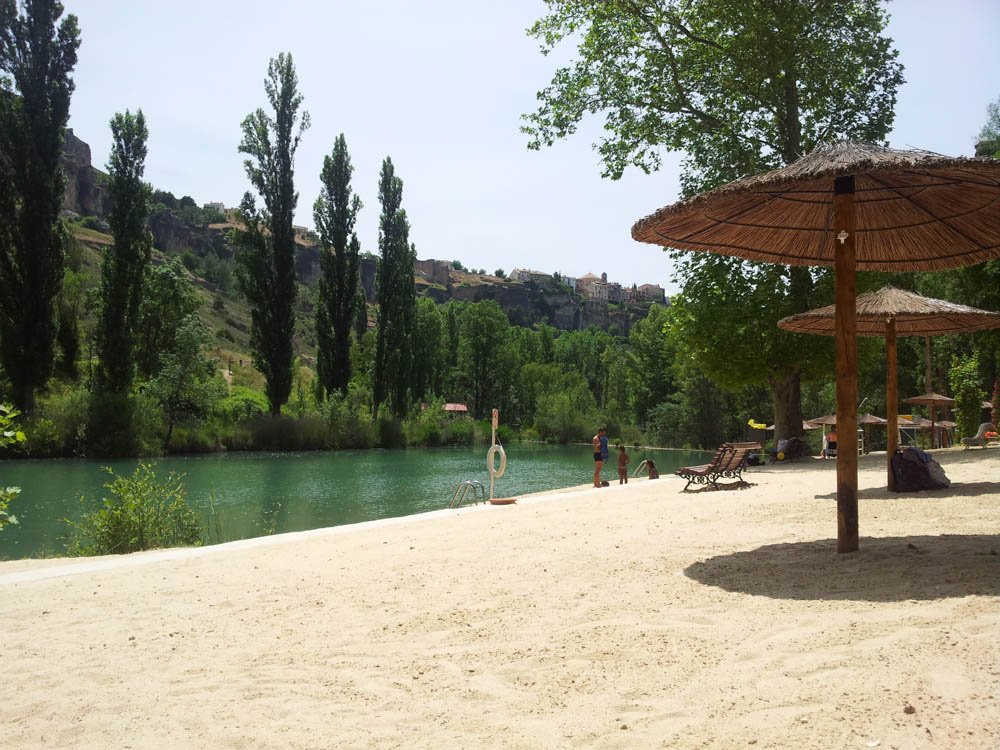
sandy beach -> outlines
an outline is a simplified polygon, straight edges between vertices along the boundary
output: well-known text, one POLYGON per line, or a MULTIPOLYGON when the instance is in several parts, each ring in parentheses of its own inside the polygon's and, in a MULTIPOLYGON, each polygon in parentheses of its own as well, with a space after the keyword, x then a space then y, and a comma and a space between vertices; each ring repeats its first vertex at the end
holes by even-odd
POLYGON ((1000 748, 1000 449, 935 451, 954 485, 947 490, 895 495, 885 491, 884 454, 860 459, 861 553, 836 555, 835 462, 814 459, 754 469, 747 488, 681 493, 684 482, 673 476, 531 496, 505 507, 482 506, 190 550, 155 551, 126 557, 0 562, 1 736, 4 748, 840 748, 1000 748))

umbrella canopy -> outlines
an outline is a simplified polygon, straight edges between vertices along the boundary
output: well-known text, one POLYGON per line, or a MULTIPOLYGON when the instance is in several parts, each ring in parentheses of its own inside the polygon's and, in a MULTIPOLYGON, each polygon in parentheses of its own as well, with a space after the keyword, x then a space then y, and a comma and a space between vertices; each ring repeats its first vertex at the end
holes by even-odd
POLYGON ((836 415, 830 414, 815 419, 807 420, 806 424, 810 425, 814 428, 829 425, 835 425, 837 421, 836 415))
MULTIPOLYGON (((951 302, 925 297, 916 293, 889 286, 858 296, 856 301, 857 319, 857 335, 873 337, 886 335, 890 319, 894 320, 896 336, 922 335, 927 336, 961 333, 979 329, 1000 328, 1000 313, 983 310, 951 302)), ((835 305, 829 305, 782 319, 777 325, 787 331, 834 336, 835 305)))
POLYGON ((758 261, 804 265, 831 265, 835 267, 837 408, 842 436, 837 462, 838 553, 859 549, 857 493, 857 382, 855 269, 894 271, 935 270, 976 264, 1000 256, 1000 160, 989 159, 950 158, 924 151, 903 151, 856 143, 839 143, 822 146, 786 167, 742 179, 666 207, 637 222, 632 229, 633 239, 683 250, 707 251, 758 261))
POLYGON ((888 425, 888 420, 869 413, 867 413, 858 417, 858 423, 864 425, 888 425))
POLYGON ((989 158, 952 158, 921 150, 896 150, 868 144, 843 142, 821 146, 786 167, 747 177, 661 209, 634 224, 631 235, 636 240, 679 249, 709 251, 758 261, 804 265, 834 266, 839 226, 831 210, 835 178, 854 176, 856 268, 885 271, 937 270, 977 264, 1000 255, 1000 162, 989 158))
MULTIPOLYGON (((1000 327, 1000 314, 920 295, 890 286, 858 296, 856 302, 856 318, 857 334, 863 336, 886 336, 887 365, 887 415, 891 421, 897 405, 896 352, 896 337, 912 335, 937 335, 1000 327)), ((788 317, 778 322, 779 327, 789 331, 832 336, 835 332, 835 306, 827 306, 788 317)), ((896 488, 891 462, 898 442, 898 435, 891 429, 887 447, 887 481, 890 491, 896 488)), ((932 406, 952 405, 940 400, 931 402, 906 402, 911 403, 927 403, 932 406)))
POLYGON ((905 399, 904 403, 915 405, 938 406, 953 406, 955 402, 953 398, 935 393, 929 393, 918 396, 905 399))

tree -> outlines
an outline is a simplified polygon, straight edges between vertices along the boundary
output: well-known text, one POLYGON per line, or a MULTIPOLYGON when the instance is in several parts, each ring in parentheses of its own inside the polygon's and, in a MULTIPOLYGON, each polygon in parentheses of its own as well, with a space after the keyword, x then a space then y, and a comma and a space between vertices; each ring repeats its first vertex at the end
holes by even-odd
POLYGON ((338 391, 346 396, 351 373, 350 360, 350 334, 356 315, 360 274, 360 247, 354 228, 357 215, 362 206, 360 199, 352 193, 350 181, 353 170, 344 137, 342 133, 335 141, 332 155, 325 157, 321 177, 323 189, 314 206, 314 217, 323 248, 316 310, 317 354, 317 375, 326 392, 338 391))
POLYGON ((987 121, 977 137, 976 156, 982 156, 991 155, 1000 156, 1000 97, 996 101, 989 103, 987 111, 987 121))
POLYGON ((127 394, 130 389, 134 373, 134 333, 137 329, 143 280, 150 259, 152 242, 146 223, 151 204, 152 189, 143 180, 148 133, 142 110, 133 115, 129 112, 115 115, 111 122, 113 141, 108 166, 109 176, 109 195, 112 205, 109 221, 114 242, 104 255, 100 287, 100 314, 97 329, 98 366, 96 376, 96 389, 102 393, 127 394))
MULTIPOLYGON (((570 135, 589 114, 604 114, 604 137, 597 147, 603 159, 605 176, 619 178, 627 166, 634 165, 648 172, 658 168, 664 150, 686 152, 681 184, 687 195, 739 177, 789 163, 818 144, 840 138, 881 141, 891 127, 896 94, 903 77, 890 40, 882 34, 887 20, 880 0, 847 0, 830 3, 804 3, 781 0, 618 0, 601 3, 549 0, 550 13, 529 30, 547 52, 566 39, 578 40, 579 60, 557 71, 550 86, 539 93, 541 107, 525 119, 531 147, 538 148, 570 135)), ((818 277, 803 267, 770 273, 736 259, 720 259, 707 254, 675 255, 686 299, 701 302, 699 313, 715 311, 706 327, 734 311, 695 297, 705 293, 735 298, 748 284, 761 283, 754 296, 767 301, 756 313, 753 338, 775 339, 774 344, 729 354, 722 370, 706 359, 702 366, 713 379, 729 376, 745 384, 771 383, 778 436, 801 434, 799 382, 820 343, 803 341, 789 347, 774 324, 779 317, 825 302, 815 290, 818 277)), ((723 349, 731 338, 698 349, 723 349)))
POLYGON ((251 307, 250 342, 254 365, 264 374, 271 415, 279 415, 291 392, 295 299, 295 248, 293 218, 298 196, 294 188, 294 156, 303 133, 309 126, 308 112, 298 116, 302 98, 297 89, 297 79, 291 55, 283 53, 269 63, 265 91, 274 114, 273 118, 259 108, 242 122, 243 137, 238 150, 250 157, 243 162, 247 176, 264 203, 264 209, 258 212, 253 194, 246 192, 238 212, 244 227, 233 234, 237 245, 238 282, 251 307))
POLYGON ((412 333, 415 310, 414 262, 415 252, 408 239, 409 224, 405 211, 401 207, 403 182, 396 174, 390 158, 385 158, 380 175, 379 194, 382 210, 379 226, 379 241, 380 257, 377 265, 376 278, 378 305, 376 343, 373 384, 373 419, 377 419, 380 405, 386 401, 396 418, 404 418, 408 405, 408 394, 411 381, 412 352, 408 344, 412 333))
POLYGON ((77 361, 80 349, 79 321, 84 297, 83 288, 84 278, 82 274, 66 268, 62 287, 57 298, 58 321, 56 338, 60 351, 60 355, 56 362, 56 369, 72 381, 78 377, 77 361))
POLYGON ((499 401, 505 397, 499 387, 504 369, 511 370, 519 368, 503 368, 502 364, 509 333, 509 322, 499 304, 491 299, 470 305, 462 315, 459 360, 463 372, 468 379, 472 396, 472 413, 477 418, 483 418, 494 405, 500 406, 499 401))
POLYGON ((161 367, 161 354, 175 349, 175 343, 183 321, 198 310, 201 303, 181 261, 175 257, 168 263, 150 267, 145 276, 135 341, 135 354, 137 373, 145 379, 151 379, 157 375, 161 367))
POLYGON ((15 400, 25 414, 33 413, 36 390, 45 384, 53 368, 56 328, 54 304, 63 280, 64 232, 59 216, 66 182, 59 163, 74 84, 70 76, 75 66, 80 42, 76 16, 69 15, 59 23, 64 7, 53 0, 35 0, 23 3, 19 14, 14 0, 0 0, 0 358, 13 387, 15 400))
POLYGON ((158 374, 150 383, 150 393, 163 408, 166 424, 164 447, 169 446, 175 424, 180 414, 206 415, 214 404, 225 395, 226 385, 217 374, 214 363, 202 352, 209 340, 208 333, 196 313, 190 313, 181 321, 176 331, 172 347, 162 353, 158 374))
POLYGON ((441 384, 444 361, 443 328, 441 317, 437 304, 430 298, 424 297, 416 300, 414 330, 411 342, 412 350, 412 395, 414 400, 429 398, 439 393, 441 384))

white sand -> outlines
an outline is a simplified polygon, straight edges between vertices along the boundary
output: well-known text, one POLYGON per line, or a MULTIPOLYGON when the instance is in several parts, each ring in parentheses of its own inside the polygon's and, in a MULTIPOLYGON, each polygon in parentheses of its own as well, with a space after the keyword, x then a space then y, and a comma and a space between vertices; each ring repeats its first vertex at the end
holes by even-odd
POLYGON ((486 506, 194 550, 166 551, 92 560, 0 563, 0 744, 5 748, 463 748, 1000 748, 1000 450, 936 453, 955 485, 949 490, 890 496, 884 489, 883 455, 863 458, 860 482, 861 553, 836 555, 835 463, 813 460, 753 470, 749 489, 682 494, 677 477, 535 496, 508 507, 486 506))

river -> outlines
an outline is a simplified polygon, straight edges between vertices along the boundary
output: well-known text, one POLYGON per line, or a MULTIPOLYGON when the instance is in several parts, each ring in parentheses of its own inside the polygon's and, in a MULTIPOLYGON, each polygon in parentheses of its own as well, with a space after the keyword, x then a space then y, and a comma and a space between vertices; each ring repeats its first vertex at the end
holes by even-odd
MULTIPOLYGON (((222 530, 220 542, 413 514, 447 507, 458 483, 473 479, 489 485, 485 459, 487 446, 448 448, 292 453, 238 453, 167 457, 151 461, 158 478, 164 480, 171 471, 182 475, 189 502, 208 520, 216 513, 213 528, 222 530)), ((0 531, 0 560, 62 555, 71 529, 65 519, 78 520, 85 511, 98 507, 111 477, 104 469, 108 466, 120 475, 133 473, 138 460, 49 459, 0 461, 0 484, 21 487, 22 493, 8 509, 20 522, 0 531)), ((507 447, 507 470, 495 485, 497 498, 590 483, 593 469, 589 446, 555 446, 515 443, 507 447)), ((664 476, 680 466, 702 463, 709 459, 700 451, 629 449, 632 470, 646 457, 653 458, 664 476)), ((605 466, 604 477, 617 485, 615 465, 605 466)))

